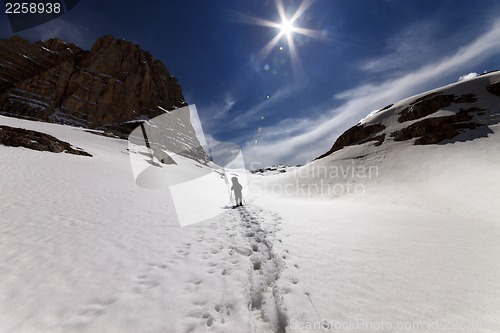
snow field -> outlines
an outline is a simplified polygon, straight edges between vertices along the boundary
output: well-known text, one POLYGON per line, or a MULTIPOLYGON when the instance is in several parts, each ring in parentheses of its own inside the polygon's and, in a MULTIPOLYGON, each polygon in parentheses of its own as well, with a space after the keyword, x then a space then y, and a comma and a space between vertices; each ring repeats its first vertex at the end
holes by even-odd
MULTIPOLYGON (((0 117, 1 124, 36 130, 53 135, 92 154, 92 158, 0 146, 0 317, 0 332, 319 332, 498 332, 500 304, 500 224, 500 176, 499 125, 491 125, 489 136, 473 139, 464 134, 463 142, 426 146, 389 142, 379 147, 368 144, 345 148, 328 157, 277 175, 248 175, 250 193, 244 197, 249 206, 227 210, 228 198, 221 194, 211 196, 210 208, 197 195, 192 210, 208 210, 215 216, 203 222, 181 228, 177 223, 169 191, 165 189, 149 190, 139 187, 135 182, 125 141, 98 136, 72 127, 0 117), (317 188, 363 188, 362 193, 310 193, 317 188), (374 168, 376 173, 367 178, 351 171, 374 168), (339 172, 338 176, 319 177, 314 173, 319 170, 339 172)), ((178 177, 206 172, 198 165, 182 159, 178 177)), ((380 111, 364 121, 377 122, 392 116, 380 111)), ((457 93, 465 93, 474 87, 474 81, 467 81, 466 85, 456 86, 457 93)), ((209 181, 218 187, 223 179, 215 174, 209 181)))

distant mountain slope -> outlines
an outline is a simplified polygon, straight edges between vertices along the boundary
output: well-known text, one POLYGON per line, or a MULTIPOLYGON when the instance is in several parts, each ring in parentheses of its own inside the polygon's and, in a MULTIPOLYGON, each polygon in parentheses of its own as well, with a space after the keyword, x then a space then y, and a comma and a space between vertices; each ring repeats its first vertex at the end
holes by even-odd
POLYGON ((329 151, 314 161, 289 172, 268 177, 261 181, 267 190, 285 197, 298 195, 302 197, 359 201, 374 204, 393 204, 416 207, 477 218, 481 217, 487 221, 498 221, 500 206, 500 149, 500 97, 499 93, 500 71, 480 76, 474 79, 449 85, 405 99, 371 114, 340 136, 329 151))
POLYGON ((475 79, 457 83, 418 95, 390 105, 370 115, 354 126, 349 129, 340 136, 329 151, 318 158, 322 158, 332 154, 344 147, 369 143, 375 146, 384 146, 391 142, 409 141, 417 145, 441 144, 473 139, 486 136, 492 132, 488 126, 500 123, 500 72, 489 73, 475 79))

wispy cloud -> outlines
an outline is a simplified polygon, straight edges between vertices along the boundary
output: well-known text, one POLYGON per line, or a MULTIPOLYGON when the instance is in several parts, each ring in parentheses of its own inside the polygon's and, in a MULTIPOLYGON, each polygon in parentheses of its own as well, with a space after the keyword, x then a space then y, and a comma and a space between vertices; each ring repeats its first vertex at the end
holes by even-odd
POLYGON ((284 86, 272 94, 271 98, 245 109, 241 109, 237 104, 237 99, 232 92, 226 91, 222 99, 209 105, 197 105, 198 109, 201 110, 202 114, 206 115, 203 119, 203 128, 205 132, 216 136, 221 130, 221 124, 227 123, 231 118, 231 130, 238 130, 249 127, 260 119, 256 116, 261 112, 277 105, 286 98, 288 98, 304 87, 304 83, 296 83, 284 86))
POLYGON ((231 127, 236 128, 243 128, 249 126, 250 123, 254 122, 256 118, 255 116, 264 110, 275 106, 285 99, 288 98, 304 87, 305 81, 289 84, 281 88, 272 94, 271 98, 251 107, 245 111, 239 113, 232 121, 231 127))
POLYGON ((478 64, 483 60, 496 54, 500 54, 500 20, 496 20, 488 30, 469 43, 455 50, 451 50, 448 56, 432 60, 417 69, 411 70, 381 82, 369 82, 354 89, 350 89, 335 95, 335 99, 343 101, 340 106, 322 112, 320 117, 312 118, 286 119, 276 125, 262 130, 262 136, 257 145, 247 144, 244 148, 246 161, 259 162, 263 165, 285 162, 289 164, 302 163, 320 155, 330 148, 336 138, 345 130, 356 123, 372 110, 398 100, 435 87, 435 83, 447 78, 456 77, 463 69, 471 64, 478 64))
POLYGON ((203 105, 198 105, 201 111, 202 109, 204 114, 208 115, 203 122, 203 126, 208 133, 214 133, 220 125, 221 122, 227 115, 232 109, 236 102, 234 95, 229 91, 225 91, 222 99, 211 104, 207 106, 203 105))
POLYGON ((94 38, 88 36, 94 36, 90 33, 90 29, 86 26, 81 25, 77 23, 69 21, 62 17, 52 20, 39 26, 32 28, 20 33, 20 35, 31 40, 40 40, 44 41, 48 39, 57 37, 67 42, 71 42, 80 47, 87 48, 94 42, 94 38))
POLYGON ((223 104, 221 108, 220 106, 213 115, 214 120, 218 120, 226 116, 227 114, 233 107, 236 102, 236 100, 233 95, 233 94, 228 91, 227 90, 224 94, 223 104))
POLYGON ((390 70, 398 70, 409 67, 413 68, 421 64, 423 59, 428 59, 434 53, 438 46, 434 38, 438 23, 433 21, 424 21, 411 24, 408 28, 389 39, 384 47, 388 51, 385 55, 362 62, 360 68, 367 71, 376 73, 383 72, 390 70))
POLYGON ((407 97, 407 93, 414 93, 420 89, 433 84, 433 81, 437 80, 445 76, 449 76, 455 72, 459 71, 464 67, 472 63, 478 64, 487 57, 500 52, 500 20, 497 20, 489 30, 468 44, 461 47, 450 55, 427 64, 419 69, 404 74, 396 78, 380 83, 367 84, 359 88, 351 89, 336 95, 336 98, 343 99, 361 98, 366 94, 380 94, 393 96, 397 98, 407 97))

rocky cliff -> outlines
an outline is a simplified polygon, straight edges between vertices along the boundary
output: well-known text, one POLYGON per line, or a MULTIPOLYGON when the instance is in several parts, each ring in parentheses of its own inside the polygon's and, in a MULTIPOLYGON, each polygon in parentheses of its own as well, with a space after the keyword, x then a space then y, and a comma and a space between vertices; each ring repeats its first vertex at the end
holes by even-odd
POLYGON ((161 62, 153 58, 151 54, 128 41, 116 39, 111 36, 100 37, 88 52, 58 39, 32 43, 19 37, 15 36, 6 40, 0 40, 0 114, 36 120, 74 125, 94 129, 103 129, 125 137, 136 125, 134 121, 153 118, 170 110, 186 105, 178 81, 161 62))
POLYGON ((164 156, 163 160, 168 160, 160 150, 170 151, 201 162, 208 162, 209 158, 201 147, 190 121, 189 109, 178 109, 187 106, 178 81, 160 61, 153 58, 151 54, 128 41, 106 36, 99 38, 93 45, 90 51, 83 50, 75 45, 56 39, 33 43, 16 36, 9 39, 0 41, 0 114, 25 119, 65 124, 103 131, 125 138, 145 120, 156 142, 151 142, 152 147, 157 147, 155 155, 164 156))

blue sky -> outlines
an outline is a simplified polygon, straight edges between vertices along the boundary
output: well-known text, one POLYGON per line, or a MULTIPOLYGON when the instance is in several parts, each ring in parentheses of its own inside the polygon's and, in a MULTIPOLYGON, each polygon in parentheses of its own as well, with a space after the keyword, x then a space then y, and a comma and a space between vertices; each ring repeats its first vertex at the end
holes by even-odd
MULTIPOLYGON (((178 79, 188 102, 196 105, 205 133, 210 140, 235 142, 243 147, 246 163, 256 162, 263 166, 279 163, 294 164, 309 161, 328 150, 339 135, 372 111, 398 100, 439 86, 457 81, 459 77, 472 72, 480 73, 500 68, 500 1, 492 0, 340 0, 292 1, 264 0, 260 1, 216 0, 114 1, 82 0, 73 10, 58 19, 20 33, 23 37, 34 40, 58 37, 89 49, 96 38, 108 34, 136 42, 163 62, 178 79), (263 20, 281 23, 278 7, 280 3, 288 20, 300 8, 305 9, 293 24, 297 28, 309 29, 310 36, 294 32, 290 33, 295 53, 284 35, 265 55, 262 49, 279 33, 279 29, 258 24, 263 20)), ((6 16, 2 15, 0 23, 1 39, 12 35, 6 16)))

